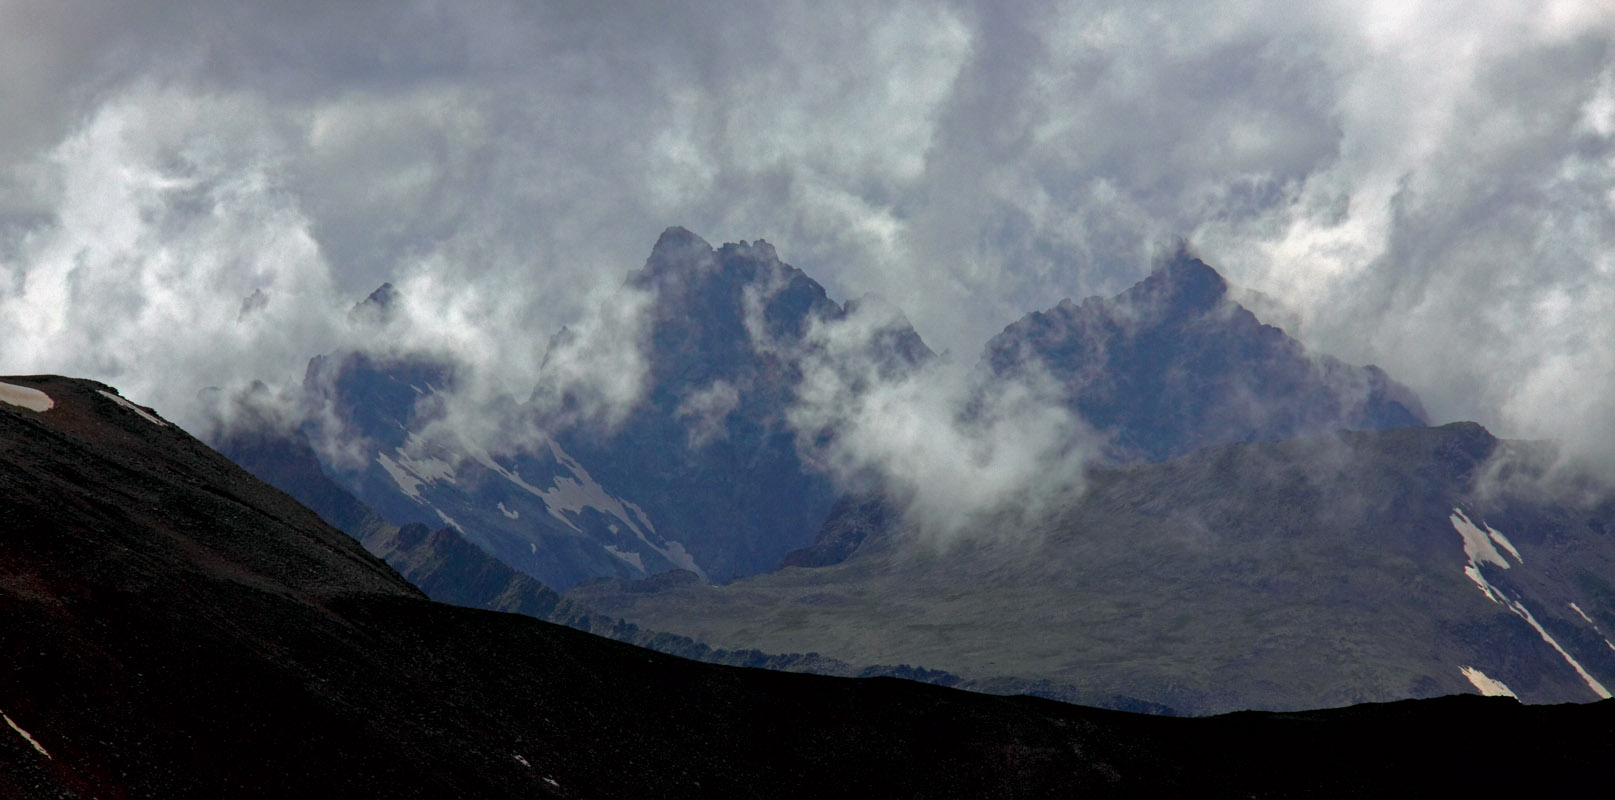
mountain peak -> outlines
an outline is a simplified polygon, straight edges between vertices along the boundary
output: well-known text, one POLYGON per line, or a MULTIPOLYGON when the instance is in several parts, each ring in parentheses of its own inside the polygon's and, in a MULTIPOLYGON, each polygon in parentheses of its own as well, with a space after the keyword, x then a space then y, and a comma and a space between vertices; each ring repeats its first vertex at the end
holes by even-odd
POLYGON ((1210 310, 1226 299, 1228 284, 1216 270, 1183 249, 1155 268, 1150 275, 1118 298, 1121 302, 1137 307, 1141 305, 1170 314, 1210 310))
POLYGON ((353 306, 348 315, 350 321, 358 323, 383 323, 391 321, 399 294, 391 282, 385 282, 363 300, 353 306))
POLYGON ((1067 404, 1095 428, 1111 436, 1114 460, 1162 460, 1215 443, 1281 439, 1342 429, 1380 429, 1424 425, 1424 412, 1413 393, 1377 369, 1349 366, 1326 356, 1315 356, 1281 330, 1264 324, 1230 297, 1228 285, 1214 269, 1182 248, 1142 281, 1112 299, 1089 298, 1078 304, 1065 301, 1049 311, 1031 313, 988 343, 986 358, 991 369, 1002 377, 1030 367, 1064 383, 1067 404))
POLYGON ((705 239, 683 227, 671 226, 662 232, 652 250, 648 263, 655 264, 678 263, 693 254, 700 255, 713 253, 713 248, 705 239))

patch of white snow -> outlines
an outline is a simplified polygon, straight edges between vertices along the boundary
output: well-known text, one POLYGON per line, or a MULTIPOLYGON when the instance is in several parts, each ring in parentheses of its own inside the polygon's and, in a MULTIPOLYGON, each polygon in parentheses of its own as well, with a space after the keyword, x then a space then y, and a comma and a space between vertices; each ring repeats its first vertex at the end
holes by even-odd
POLYGON ((519 518, 519 512, 515 510, 507 509, 502 501, 497 503, 497 509, 506 517, 513 520, 519 518))
POLYGON ((670 561, 681 568, 695 573, 705 579, 704 573, 699 567, 691 555, 686 550, 680 541, 670 541, 667 549, 660 552, 670 561))
POLYGON ((613 555, 633 566, 641 574, 645 574, 645 569, 643 565, 641 554, 634 552, 628 552, 621 550, 613 545, 605 545, 605 549, 613 555))
POLYGON ((1465 666, 1460 668, 1462 673, 1483 696, 1505 696, 1518 699, 1516 694, 1503 683, 1490 678, 1478 669, 1471 667, 1465 666))
POLYGON ((1603 633, 1597 625, 1576 603, 1572 602, 1568 605, 1581 616, 1603 639, 1608 647, 1615 652, 1615 642, 1611 642, 1603 633))
POLYGON ((407 454, 403 448, 396 448, 393 456, 378 452, 377 461, 405 494, 418 502, 423 502, 420 492, 422 485, 432 483, 440 480, 455 484, 456 476, 452 467, 447 461, 429 457, 413 457, 407 454))
POLYGON ((439 509, 433 506, 432 509, 442 520, 446 524, 455 528, 463 533, 464 529, 452 518, 439 509))
MULTIPOLYGON (((608 493, 597 483, 583 466, 567 454, 553 440, 549 444, 553 457, 572 473, 573 477, 556 476, 553 480, 553 489, 538 491, 553 515, 570 525, 568 518, 561 516, 563 512, 579 513, 588 508, 593 508, 619 519, 639 533, 640 528, 620 501, 608 493)), ((646 528, 655 529, 646 522, 646 528)))
POLYGON ((420 492, 421 481, 408 474, 403 468, 384 453, 378 453, 377 461, 406 495, 417 501, 421 501, 420 492))
MULTIPOLYGON (((583 533, 571 516, 591 508, 617 520, 628 527, 645 545, 676 565, 707 579, 705 574, 693 557, 679 542, 671 541, 664 547, 656 544, 648 537, 656 533, 654 525, 642 508, 632 502, 612 495, 596 482, 584 467, 551 439, 547 443, 553 458, 573 476, 555 476, 549 489, 540 488, 524 480, 516 469, 506 469, 485 450, 466 441, 466 451, 473 459, 504 477, 514 484, 543 500, 549 514, 577 532, 583 533)), ((612 524, 612 532, 619 530, 612 524)))
POLYGON ((37 412, 49 411, 54 405, 54 400, 45 393, 37 389, 0 382, 0 402, 25 408, 37 412))
POLYGON ((1469 561, 1463 571, 1492 601, 1504 606, 1523 619, 1537 631, 1542 639, 1556 650, 1600 698, 1609 699, 1613 695, 1581 666, 1543 627, 1523 604, 1506 597, 1484 577, 1481 571, 1482 564, 1491 563, 1508 570, 1510 566, 1492 545, 1492 537, 1482 532, 1459 509, 1455 508, 1449 518, 1453 526, 1463 538, 1465 551, 1469 561))
POLYGON ((1519 552, 1505 536, 1500 532, 1494 529, 1488 524, 1486 524, 1486 530, 1489 537, 1492 541, 1501 546, 1509 552, 1519 564, 1523 565, 1523 559, 1519 552))
POLYGON ((0 717, 3 717, 7 725, 29 742, 36 751, 47 758, 52 758, 46 749, 29 733, 18 725, 7 715, 0 711, 0 717))
POLYGON ((513 754, 514 759, 524 767, 531 767, 530 763, 523 757, 518 754, 513 754))
POLYGON ((130 401, 118 395, 102 390, 97 390, 97 393, 113 401, 119 405, 127 409, 132 411, 147 421, 159 426, 165 426, 168 424, 161 420, 130 401))
POLYGON ((1571 602, 1567 605, 1580 616, 1590 625, 1594 625, 1596 630, 1596 625, 1586 613, 1574 602, 1571 602))
POLYGON ((1510 569, 1510 565, 1493 546, 1491 537, 1474 525, 1460 509, 1454 508, 1450 519, 1454 527, 1463 538, 1465 552, 1472 564, 1492 563, 1505 569, 1510 569))

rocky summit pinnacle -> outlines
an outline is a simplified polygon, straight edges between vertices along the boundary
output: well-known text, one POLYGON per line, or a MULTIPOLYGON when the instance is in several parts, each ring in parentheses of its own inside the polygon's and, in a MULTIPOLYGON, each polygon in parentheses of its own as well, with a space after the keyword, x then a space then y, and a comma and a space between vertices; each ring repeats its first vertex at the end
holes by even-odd
POLYGON ((1129 303, 1136 308, 1147 305, 1168 314, 1179 315, 1210 310, 1222 302, 1227 292, 1227 285, 1221 275, 1203 261, 1184 252, 1180 253, 1156 269, 1144 280, 1123 294, 1118 300, 1129 303))
POLYGON ((1062 384, 1067 405, 1108 438, 1112 461, 1163 460, 1217 443, 1276 440, 1343 429, 1372 430, 1425 425, 1427 420, 1414 394, 1374 367, 1353 367, 1328 356, 1312 354, 1282 330, 1264 323, 1229 297, 1227 283, 1212 267, 1182 251, 1132 288, 1110 299, 1091 297, 1078 304, 1066 301, 1047 311, 1030 313, 989 342, 984 360, 995 376, 1005 378, 1032 373, 1046 374, 1062 384))
POLYGON ((708 267, 714 262, 714 249, 705 239, 682 227, 674 226, 664 230, 654 245, 642 271, 638 276, 641 281, 649 282, 661 276, 673 273, 690 272, 702 267, 708 267))

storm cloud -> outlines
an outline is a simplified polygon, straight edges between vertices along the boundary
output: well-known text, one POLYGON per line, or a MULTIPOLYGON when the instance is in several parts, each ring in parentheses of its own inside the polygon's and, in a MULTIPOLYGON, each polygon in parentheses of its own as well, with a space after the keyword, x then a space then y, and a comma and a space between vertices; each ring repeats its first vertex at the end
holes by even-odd
POLYGON ((551 335, 563 325, 596 332, 576 374, 608 404, 630 403, 636 383, 630 320, 599 319, 664 227, 681 224, 715 242, 762 238, 841 299, 876 292, 901 310, 932 347, 969 363, 989 336, 1030 310, 1127 287, 1180 235, 1233 282, 1273 299, 1308 345, 1357 363, 1376 363, 1420 393, 1435 420, 1476 419, 1503 436, 1562 437, 1591 458, 1615 458, 1615 54, 1615 7, 1569 2, 1146 3, 636 4, 475 2, 389 4, 0 2, 0 100, 8 109, 0 153, 0 373, 55 372, 103 379, 185 425, 199 423, 201 388, 296 383, 309 356, 342 348, 433 351, 465 365, 468 404, 533 394, 551 335), (381 327, 350 322, 348 309, 386 280, 406 299, 402 320, 381 327))

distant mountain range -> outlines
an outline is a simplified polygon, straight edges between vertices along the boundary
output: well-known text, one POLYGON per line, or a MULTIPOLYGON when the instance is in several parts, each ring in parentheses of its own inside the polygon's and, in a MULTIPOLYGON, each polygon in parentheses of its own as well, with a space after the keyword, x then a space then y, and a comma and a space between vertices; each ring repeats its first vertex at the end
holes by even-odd
MULTIPOLYGON (((273 435, 295 442, 270 442, 268 430, 239 425, 207 437, 233 458, 272 470, 272 460, 252 448, 304 448, 309 437, 341 438, 341 449, 363 453, 358 463, 324 460, 323 470, 364 504, 395 524, 455 525, 474 543, 506 563, 559 589, 598 575, 633 578, 681 568, 717 582, 778 567, 786 552, 808 545, 836 497, 829 478, 806 465, 784 415, 802 375, 796 359, 811 325, 839 320, 847 313, 820 285, 780 261, 766 242, 730 244, 716 250, 686 230, 674 228, 663 234, 643 268, 628 278, 627 290, 648 293, 654 302, 642 343, 649 370, 643 401, 613 430, 574 424, 553 424, 541 444, 499 456, 465 441, 428 441, 420 434, 434 419, 433 395, 455 385, 455 365, 425 354, 380 360, 357 351, 313 358, 304 381, 309 406, 330 410, 331 421, 273 435)), ((869 351, 899 370, 933 357, 906 322, 894 328, 870 332, 869 351)), ((395 294, 385 286, 354 311, 360 316, 382 317, 395 294)), ((559 412, 535 403, 528 412, 530 423, 559 412)), ((554 338, 562 346, 570 334, 564 330, 554 338)))
MULTIPOLYGON (((811 327, 843 321, 851 308, 831 301, 820 284, 780 260, 766 241, 711 246, 683 228, 669 228, 625 288, 651 298, 641 345, 648 372, 643 398, 615 428, 556 422, 542 443, 498 457, 471 443, 421 438, 435 416, 434 395, 455 385, 455 365, 427 354, 378 358, 358 351, 315 357, 304 380, 309 405, 331 413, 323 425, 307 425, 300 435, 338 440, 347 460, 324 460, 323 470, 364 503, 395 524, 453 525, 505 563, 562 590, 591 577, 637 578, 680 568, 720 582, 777 568, 788 553, 811 545, 838 494, 786 414, 798 397, 804 358, 824 356, 808 338, 811 327)), ((1299 344, 1227 299, 1225 283, 1206 265, 1182 253, 1138 286, 1113 300, 1061 305, 1013 324, 987 345, 979 381, 1012 381, 1034 368, 1056 378, 1072 411, 1108 437, 1107 455, 1116 463, 1164 458, 1220 442, 1282 439, 1301 434, 1420 425, 1425 421, 1416 397, 1375 368, 1357 368, 1307 354, 1299 344)), ((887 379, 921 368, 936 357, 901 316, 868 333, 859 358, 875 361, 887 379)), ((238 440, 264 441, 239 427, 207 436, 235 459, 261 463, 238 440)), ((354 310, 357 318, 383 318, 397 293, 386 285, 354 310)), ((530 421, 557 413, 534 404, 530 421)))
MULTIPOLYGON (((1503 698, 1461 697, 1285 715, 1243 714, 1192 721, 1096 710, 1022 697, 990 697, 890 679, 850 680, 705 665, 632 647, 520 616, 436 604, 347 535, 109 386, 52 376, 0 377, 0 644, 7 656, 0 683, 0 796, 24 798, 374 796, 401 797, 785 797, 839 795, 895 797, 1195 794, 1199 796, 1352 795, 1392 786, 1414 791, 1567 793, 1597 783, 1615 726, 1613 705, 1525 706, 1503 698), (1477 769, 1477 741, 1506 734, 1509 762, 1477 769)), ((418 526, 393 530, 396 544, 445 539, 418 526)), ((353 499, 327 492, 333 510, 364 513, 353 499)), ((517 576, 503 585, 514 596, 534 589, 517 576)), ((1476 538, 1473 559, 1494 557, 1476 538)))
MULTIPOLYGON (((1030 314, 988 342, 971 378, 985 389, 1017 380, 1054 388, 1055 400, 1088 425, 1100 446, 1080 484, 1045 497, 1037 514, 1006 508, 942 536, 905 513, 907 497, 878 482, 840 496, 813 449, 843 431, 794 431, 789 413, 810 360, 827 358, 814 332, 853 313, 761 242, 711 246, 686 230, 671 228, 624 287, 650 298, 642 350, 649 368, 645 398, 613 429, 548 418, 536 399, 528 413, 550 431, 540 444, 497 458, 465 442, 426 441, 438 393, 455 385, 454 365, 423 356, 381 362, 357 352, 315 358, 304 381, 313 405, 330 410, 355 460, 313 462, 318 425, 288 432, 243 426, 210 437, 224 453, 313 506, 441 600, 518 611, 698 658, 846 675, 896 672, 948 684, 1136 709, 1204 713, 1251 708, 1293 709, 1474 691, 1509 692, 1538 703, 1598 699, 1615 680, 1612 507, 1544 496, 1529 476, 1541 470, 1540 446, 1499 441, 1472 423, 1432 428, 1416 395, 1381 371, 1315 354, 1239 305, 1214 269, 1181 251, 1128 291, 1030 314)), ((930 368, 937 359, 900 316, 864 336, 856 357, 895 381, 930 368)), ((384 286, 354 313, 382 317, 393 293, 384 286)))

